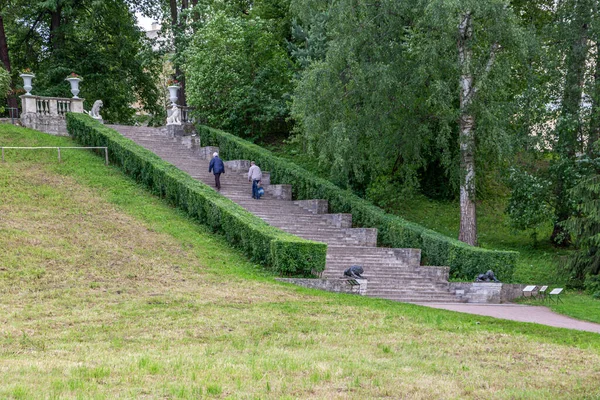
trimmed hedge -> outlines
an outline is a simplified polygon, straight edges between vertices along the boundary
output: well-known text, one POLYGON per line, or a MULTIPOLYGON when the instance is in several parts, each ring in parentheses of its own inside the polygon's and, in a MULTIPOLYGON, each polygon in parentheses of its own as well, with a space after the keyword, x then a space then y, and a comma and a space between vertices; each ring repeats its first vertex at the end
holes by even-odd
POLYGON ((378 229, 378 245, 399 248, 420 248, 425 261, 430 265, 449 266, 451 278, 471 280, 477 275, 491 269, 500 280, 510 282, 518 257, 518 252, 490 250, 474 247, 388 213, 348 191, 340 188, 326 180, 315 176, 309 172, 287 160, 278 157, 260 147, 228 133, 201 125, 197 126, 203 146, 218 146, 220 154, 229 159, 254 159, 262 169, 271 172, 271 183, 283 183, 292 185, 293 197, 297 199, 324 199, 328 200, 331 213, 351 213, 353 217, 353 225, 361 227, 374 227, 378 229))
POLYGON ((67 118, 67 130, 74 139, 83 145, 108 147, 109 161, 119 166, 128 175, 146 186, 155 194, 166 199, 183 210, 189 215, 208 226, 215 232, 223 233, 230 243, 239 247, 253 260, 280 274, 309 276, 313 272, 324 271, 326 259, 326 244, 304 240, 273 227, 206 185, 168 163, 114 130, 106 127, 85 114, 68 113, 67 118))

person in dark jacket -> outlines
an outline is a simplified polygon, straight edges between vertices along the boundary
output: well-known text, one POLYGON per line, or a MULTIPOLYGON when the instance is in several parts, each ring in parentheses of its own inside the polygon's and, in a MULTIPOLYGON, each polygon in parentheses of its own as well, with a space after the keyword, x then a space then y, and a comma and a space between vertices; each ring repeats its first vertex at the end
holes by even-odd
POLYGON ((215 177, 215 185, 218 191, 219 190, 221 189, 220 181, 220 177, 221 173, 225 173, 224 164, 222 160, 219 157, 217 152, 215 152, 214 154, 213 152, 213 157, 210 162, 209 167, 209 173, 212 171, 215 177))

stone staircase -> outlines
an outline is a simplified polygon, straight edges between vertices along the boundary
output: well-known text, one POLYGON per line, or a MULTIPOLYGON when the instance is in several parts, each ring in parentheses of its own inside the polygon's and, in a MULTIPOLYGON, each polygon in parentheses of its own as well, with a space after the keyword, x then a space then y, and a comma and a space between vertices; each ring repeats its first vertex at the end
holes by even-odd
MULTIPOLYGON (((268 223, 282 230, 306 239, 323 242, 328 245, 325 270, 321 278, 332 279, 341 279, 344 270, 352 265, 361 265, 364 269, 364 276, 368 282, 367 296, 383 298, 406 302, 459 302, 464 301, 449 290, 448 267, 438 267, 420 266, 421 254, 420 249, 397 249, 376 247, 378 230, 371 228, 352 228, 352 216, 348 214, 327 214, 327 202, 323 200, 291 201, 291 185, 271 185, 269 174, 263 171, 263 185, 266 194, 259 200, 251 199, 251 185, 247 180, 248 160, 225 161, 226 171, 221 177, 221 193, 268 223)), ((165 129, 114 125, 110 127, 156 154, 163 159, 214 188, 214 176, 208 172, 208 164, 213 152, 219 150, 214 147, 201 147, 198 138, 193 136, 169 137, 165 129)))

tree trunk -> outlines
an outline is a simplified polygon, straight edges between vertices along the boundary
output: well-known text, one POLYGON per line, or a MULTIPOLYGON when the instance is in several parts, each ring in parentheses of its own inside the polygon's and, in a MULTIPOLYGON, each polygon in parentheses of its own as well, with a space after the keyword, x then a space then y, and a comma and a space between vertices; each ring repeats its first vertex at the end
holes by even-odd
POLYGON ((558 151, 565 156, 570 158, 574 157, 578 149, 581 132, 581 128, 579 122, 587 56, 588 52, 587 23, 582 23, 579 37, 573 43, 566 60, 566 67, 565 86, 563 94, 561 114, 564 123, 557 125, 558 133, 558 151))
MULTIPOLYGON (((181 65, 177 65, 176 69, 176 73, 179 78, 180 84, 180 96, 178 102, 180 106, 187 106, 186 91, 186 82, 184 73, 181 69, 181 65)), ((180 19, 179 24, 181 35, 185 30, 187 23, 186 19, 184 15, 180 19)), ((181 10, 183 14, 186 9, 187 9, 189 5, 188 0, 182 0, 181 10)))
POLYGON ((600 52, 600 42, 595 42, 595 53, 596 58, 595 62, 594 81, 592 100, 592 113, 590 123, 589 136, 587 146, 588 154, 593 154, 593 144, 600 139, 600 52))
POLYGON ((0 58, 3 64, 5 69, 9 72, 11 72, 11 67, 9 55, 8 50, 8 46, 5 31, 3 20, 3 18, 0 14, 0 58))
POLYGON ((471 69, 472 53, 468 43, 472 34, 472 24, 471 15, 469 11, 462 16, 462 20, 459 26, 459 38, 458 42, 459 60, 461 70, 460 85, 460 129, 459 133, 461 177, 460 190, 460 225, 459 240, 474 246, 477 246, 477 234, 475 192, 475 161, 474 157, 475 143, 475 118, 470 112, 470 107, 475 93, 474 80, 471 69))
POLYGON ((50 44, 52 49, 55 50, 60 49, 63 41, 62 34, 60 31, 61 25, 61 19, 62 9, 60 5, 57 5, 56 11, 51 11, 50 36, 50 44))
POLYGON ((170 0, 169 4, 170 6, 171 20, 171 24, 174 28, 176 26, 178 19, 178 12, 177 1, 175 0, 170 0))
MULTIPOLYGON (((179 21, 179 11, 177 5, 177 0, 170 0, 171 25, 174 39, 174 53, 177 55, 179 51, 179 44, 180 40, 178 38, 184 28, 181 21, 179 21)), ((179 95, 177 103, 180 106, 186 106, 185 82, 185 78, 178 61, 175 61, 175 78, 179 81, 180 85, 179 95)), ((182 10, 186 9, 188 2, 185 0, 182 3, 182 10)))
MULTIPOLYGON (((10 73, 11 71, 11 66, 9 54, 8 47, 2 15, 0 15, 0 59, 6 70, 10 73)), ((14 94, 14 88, 15 90, 14 84, 11 79, 11 87, 13 91, 8 97, 8 104, 9 108, 18 108, 18 103, 17 99, 14 94)), ((13 115, 11 109, 11 115, 13 115)))
MULTIPOLYGON (((561 107, 561 117, 556 127, 556 135, 558 139, 556 151, 563 163, 575 163, 576 154, 578 150, 582 150, 582 132, 580 118, 580 112, 588 52, 588 29, 590 16, 587 1, 582 1, 574 5, 573 33, 574 37, 565 59, 566 68, 565 83, 561 107)), ((555 199, 555 221, 551 240, 554 245, 561 246, 567 246, 572 242, 568 232, 561 224, 571 216, 571 210, 569 190, 573 184, 560 170, 556 177, 556 184, 554 189, 555 199)))
MULTIPOLYGON (((200 18, 199 12, 197 10, 193 12, 192 17, 192 18, 194 22, 198 22, 200 18)), ((198 0, 192 0, 192 6, 195 8, 198 4, 198 0)), ((193 27, 195 33, 196 30, 196 26, 193 27)))

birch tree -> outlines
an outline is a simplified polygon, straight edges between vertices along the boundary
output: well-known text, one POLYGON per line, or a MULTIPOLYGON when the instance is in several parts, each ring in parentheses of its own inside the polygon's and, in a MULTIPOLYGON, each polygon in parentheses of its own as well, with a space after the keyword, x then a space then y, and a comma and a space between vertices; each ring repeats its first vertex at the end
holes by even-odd
MULTIPOLYGON (((519 47, 524 35, 517 22, 509 3, 501 0, 484 1, 443 1, 430 1, 425 9, 424 23, 421 27, 421 35, 425 38, 425 30, 439 33, 430 39, 424 39, 427 44, 423 46, 423 51, 428 47, 436 48, 435 54, 446 59, 446 67, 449 71, 448 79, 455 73, 459 100, 457 109, 460 185, 460 225, 459 240, 472 245, 477 245, 476 193, 477 149, 494 141, 496 146, 510 147, 505 132, 500 132, 507 122, 498 120, 500 115, 507 119, 511 111, 499 102, 489 102, 495 95, 497 100, 504 95, 507 100, 518 93, 507 93, 507 89, 512 87, 511 79, 517 79, 510 74, 515 68, 512 64, 519 61, 519 47), (453 52, 449 45, 455 39, 455 55, 454 67, 451 56, 453 52), (481 91, 485 88, 498 91, 482 96, 481 91), (501 56, 505 59, 499 65, 498 61, 501 56)), ((498 155, 503 152, 503 148, 497 148, 498 155)))

